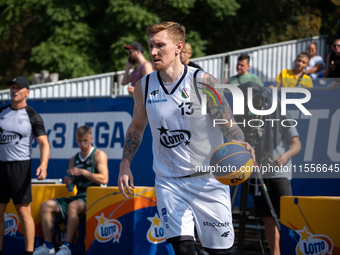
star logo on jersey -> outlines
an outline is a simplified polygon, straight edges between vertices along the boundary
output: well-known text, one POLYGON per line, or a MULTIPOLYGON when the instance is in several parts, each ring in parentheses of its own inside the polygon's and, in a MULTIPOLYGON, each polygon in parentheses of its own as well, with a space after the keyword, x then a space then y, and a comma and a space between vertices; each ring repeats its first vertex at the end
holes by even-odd
POLYGON ((190 131, 186 130, 170 130, 163 127, 157 129, 160 131, 160 143, 165 147, 170 149, 178 146, 183 143, 187 146, 189 145, 190 141, 191 135, 190 131))
POLYGON ((16 132, 8 131, 4 130, 1 126, 0 128, 0 145, 3 144, 9 144, 11 143, 18 144, 22 138, 22 135, 16 132))

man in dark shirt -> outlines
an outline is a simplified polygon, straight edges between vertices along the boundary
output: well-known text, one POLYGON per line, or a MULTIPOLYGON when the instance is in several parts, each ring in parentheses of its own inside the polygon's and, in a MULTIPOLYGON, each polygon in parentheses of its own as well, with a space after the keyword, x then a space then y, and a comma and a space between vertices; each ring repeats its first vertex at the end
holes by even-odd
POLYGON ((31 213, 30 201, 32 201, 31 184, 31 161, 30 161, 33 139, 35 136, 40 148, 40 155, 41 163, 36 171, 37 179, 42 180, 46 178, 47 174, 47 166, 50 152, 50 148, 43 121, 40 115, 31 107, 27 105, 26 99, 29 94, 29 81, 25 78, 20 76, 7 83, 10 85, 11 104, 0 108, 0 206, 0 255, 2 254, 3 239, 5 227, 4 216, 7 204, 11 198, 16 209, 22 225, 22 232, 24 237, 26 254, 33 254, 35 230, 34 222, 31 213))

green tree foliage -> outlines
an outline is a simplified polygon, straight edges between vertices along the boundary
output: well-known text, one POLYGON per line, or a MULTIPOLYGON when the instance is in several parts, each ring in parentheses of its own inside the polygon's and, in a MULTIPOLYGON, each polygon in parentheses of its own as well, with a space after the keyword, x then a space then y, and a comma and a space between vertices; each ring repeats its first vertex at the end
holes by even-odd
MULTIPOLYGON (((187 27, 187 41, 191 43, 195 51, 194 56, 203 56, 207 42, 202 35, 210 26, 204 23, 204 30, 198 29, 203 18, 207 24, 209 20, 222 21, 230 15, 235 15, 238 5, 235 0, 171 0, 165 1, 155 0, 105 0, 99 1, 87 0, 0 0, 0 52, 1 56, 0 65, 0 83, 19 75, 29 77, 43 69, 59 73, 59 79, 76 77, 119 70, 124 69, 127 58, 127 53, 124 49, 124 45, 128 45, 135 40, 142 43, 147 51, 147 37, 145 33, 146 29, 150 24, 167 20, 178 21, 187 27)), ((146 51, 145 56, 149 58, 146 51)))
POLYGON ((327 34, 334 38, 337 26, 337 20, 339 17, 339 7, 335 5, 329 0, 322 1, 316 0, 280 0, 276 1, 266 0, 259 1, 239 0, 241 7, 237 12, 237 15, 228 19, 226 25, 229 29, 223 35, 227 42, 227 50, 234 50, 262 45, 284 41, 309 37, 327 34))
POLYGON ((164 21, 175 21, 185 25, 187 32, 186 41, 193 46, 193 57, 197 57, 276 42, 324 34, 330 34, 330 43, 335 37, 340 8, 328 0, 324 1, 314 0, 279 0, 275 1, 267 0, 260 1, 240 0, 90 0, 0 0, 0 86, 13 77, 21 75, 31 78, 33 74, 43 69, 59 73, 59 79, 71 78, 120 70, 124 70, 127 57, 127 53, 124 49, 124 45, 128 45, 135 41, 142 43, 145 48, 145 55, 148 59, 146 28, 152 23, 164 21))

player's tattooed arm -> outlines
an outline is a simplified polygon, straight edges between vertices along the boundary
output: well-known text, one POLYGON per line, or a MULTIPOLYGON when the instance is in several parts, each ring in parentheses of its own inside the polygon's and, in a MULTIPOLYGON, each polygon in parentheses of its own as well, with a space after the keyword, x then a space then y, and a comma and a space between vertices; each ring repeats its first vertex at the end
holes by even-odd
POLYGON ((131 163, 132 160, 137 151, 140 146, 142 139, 142 138, 137 130, 130 130, 132 131, 128 132, 125 141, 123 151, 122 161, 124 161, 124 159, 126 159, 131 163))
MULTIPOLYGON (((222 89, 216 89, 217 92, 221 100, 222 104, 214 93, 211 94, 216 98, 207 97, 207 108, 208 112, 212 115, 213 119, 223 119, 229 121, 225 124, 219 124, 218 126, 226 138, 230 141, 232 140, 245 141, 245 138, 243 133, 239 126, 237 125, 232 113, 231 109, 225 97, 222 89), (215 98, 215 103, 214 101, 215 98)), ((214 87, 214 84, 218 84, 217 80, 212 77, 208 77, 207 81, 210 86, 214 87)))

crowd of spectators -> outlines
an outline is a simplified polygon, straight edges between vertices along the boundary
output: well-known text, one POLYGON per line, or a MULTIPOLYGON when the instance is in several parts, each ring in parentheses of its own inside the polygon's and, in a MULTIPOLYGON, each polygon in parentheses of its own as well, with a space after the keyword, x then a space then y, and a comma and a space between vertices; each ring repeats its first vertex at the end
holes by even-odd
POLYGON ((283 69, 276 77, 275 81, 269 82, 262 82, 256 75, 249 72, 250 64, 250 56, 247 54, 242 54, 238 57, 236 68, 237 74, 225 80, 225 83, 230 84, 242 84, 248 81, 253 81, 261 86, 278 87, 311 87, 320 86, 334 88, 340 85, 340 39, 335 39, 330 51, 327 55, 327 60, 325 61, 318 53, 318 47, 317 42, 313 41, 308 44, 305 52, 300 52, 295 60, 293 69, 283 69))

